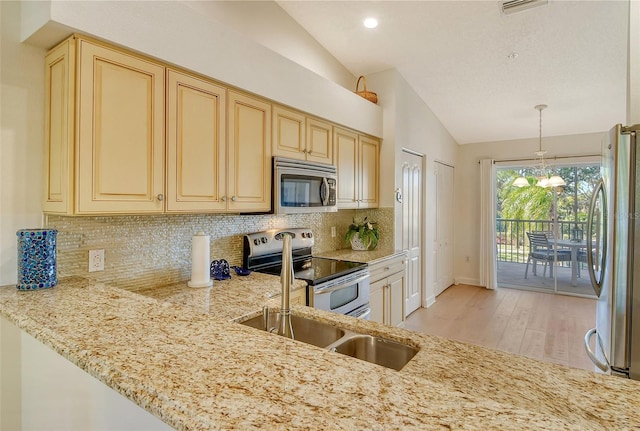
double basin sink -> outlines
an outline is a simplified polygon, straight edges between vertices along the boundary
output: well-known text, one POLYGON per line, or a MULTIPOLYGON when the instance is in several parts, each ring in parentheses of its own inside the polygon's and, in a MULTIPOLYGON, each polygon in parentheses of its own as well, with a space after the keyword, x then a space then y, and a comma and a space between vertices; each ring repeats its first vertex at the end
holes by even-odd
MULTIPOLYGON (((354 332, 311 319, 296 315, 291 315, 292 328, 295 340, 376 364, 400 371, 414 356, 419 350, 411 346, 383 338, 354 332)), ((260 315, 239 323, 261 330, 276 333, 280 315, 278 310, 270 309, 260 315)))

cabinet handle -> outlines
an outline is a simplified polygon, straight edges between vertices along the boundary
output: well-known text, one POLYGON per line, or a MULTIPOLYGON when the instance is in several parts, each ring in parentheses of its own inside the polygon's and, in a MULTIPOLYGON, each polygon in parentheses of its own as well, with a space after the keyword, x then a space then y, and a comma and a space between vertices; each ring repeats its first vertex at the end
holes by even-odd
POLYGON ((231 200, 234 201, 238 200, 237 199, 235 195, 233 196, 232 196, 231 200))
POLYGON ((224 196, 222 196, 221 200, 224 202, 226 202, 227 198, 226 195, 224 196))
POLYGON ((158 201, 163 201, 164 199, 164 195, 162 194, 158 194, 157 197, 158 201))
POLYGON ((390 268, 391 267, 386 267, 385 266, 384 271, 388 271, 390 268))

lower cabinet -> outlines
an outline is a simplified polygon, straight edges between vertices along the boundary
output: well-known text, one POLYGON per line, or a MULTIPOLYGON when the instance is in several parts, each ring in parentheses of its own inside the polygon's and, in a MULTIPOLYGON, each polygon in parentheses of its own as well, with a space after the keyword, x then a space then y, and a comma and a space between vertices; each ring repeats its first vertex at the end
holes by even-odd
POLYGON ((306 305, 306 288, 301 288, 291 291, 290 296, 290 303, 293 304, 302 305, 306 305))
POLYGON ((371 309, 370 320, 393 326, 401 326, 404 321, 404 294, 406 286, 406 256, 401 254, 373 264, 369 264, 370 272, 370 305, 371 309))

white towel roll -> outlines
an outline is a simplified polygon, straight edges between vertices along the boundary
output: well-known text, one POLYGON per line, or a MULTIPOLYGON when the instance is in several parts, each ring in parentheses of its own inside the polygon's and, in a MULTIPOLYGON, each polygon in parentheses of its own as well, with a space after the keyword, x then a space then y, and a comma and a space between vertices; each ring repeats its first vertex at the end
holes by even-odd
POLYGON ((192 236, 192 258, 191 279, 188 283, 188 287, 209 287, 213 285, 213 283, 210 277, 210 236, 203 233, 205 232, 198 232, 196 235, 192 236))

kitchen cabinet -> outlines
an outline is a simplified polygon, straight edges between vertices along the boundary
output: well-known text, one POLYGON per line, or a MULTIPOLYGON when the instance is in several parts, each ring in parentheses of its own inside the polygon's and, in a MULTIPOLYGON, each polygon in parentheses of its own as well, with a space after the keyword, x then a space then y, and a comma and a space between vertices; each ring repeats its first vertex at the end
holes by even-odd
POLYGON ((80 38, 71 38, 52 50, 46 57, 45 193, 44 212, 72 214, 121 213, 162 213, 164 206, 164 101, 165 69, 161 65, 121 50, 80 38))
POLYGON ((74 147, 73 135, 74 119, 73 111, 67 107, 73 104, 75 92, 74 84, 75 80, 75 40, 69 39, 48 53, 45 59, 45 107, 47 115, 45 115, 45 148, 43 172, 45 190, 43 208, 45 212, 68 213, 73 213, 73 191, 74 147))
POLYGON ((335 158, 338 174, 338 180, 337 203, 339 208, 374 208, 379 206, 379 140, 342 128, 334 127, 334 136, 335 158))
POLYGON ((227 190, 227 196, 222 198, 227 201, 229 211, 249 211, 254 212, 271 211, 271 105, 265 101, 245 94, 233 91, 228 91, 228 134, 227 155, 228 159, 227 190))
POLYGON ((333 148, 332 127, 331 123, 307 116, 299 112, 276 105, 273 108, 273 155, 314 162, 331 164, 333 160, 333 148))
POLYGON ((306 288, 298 288, 300 289, 293 290, 291 291, 290 296, 290 304, 305 305, 306 305, 306 288))
POLYGON ((224 199, 226 192, 226 167, 227 169, 225 136, 226 120, 226 89, 207 80, 174 70, 168 70, 167 77, 167 190, 166 208, 167 212, 225 211, 227 205, 224 199))
POLYGON ((402 255, 395 255, 389 258, 369 265, 370 273, 370 305, 371 309, 370 320, 393 326, 401 326, 405 320, 404 307, 404 298, 406 286, 406 257, 403 253, 402 255))
POLYGON ((143 58, 116 49, 79 39, 78 44, 77 109, 78 171, 76 179, 77 195, 77 210, 78 214, 138 212, 154 213, 163 211, 164 175, 164 79, 165 69, 160 65, 143 58))
POLYGON ((43 208, 46 213, 73 214, 135 214, 171 212, 267 212, 271 210, 271 104, 264 100, 229 90, 211 80, 170 67, 130 52, 90 39, 74 35, 46 55, 46 117, 44 180, 45 194, 43 208))

